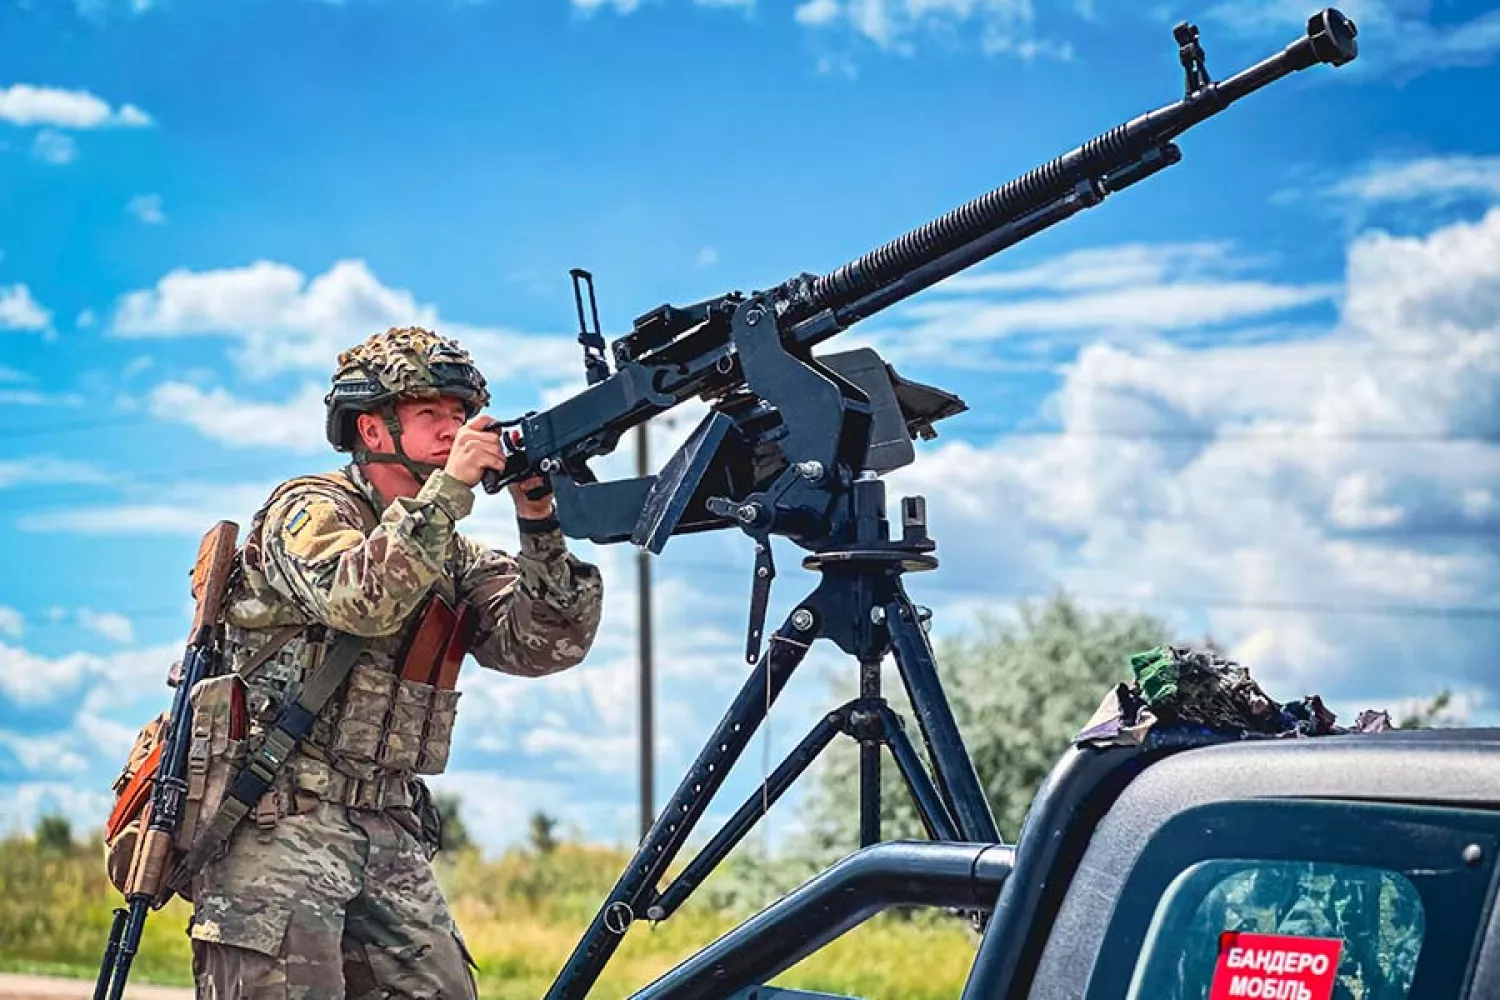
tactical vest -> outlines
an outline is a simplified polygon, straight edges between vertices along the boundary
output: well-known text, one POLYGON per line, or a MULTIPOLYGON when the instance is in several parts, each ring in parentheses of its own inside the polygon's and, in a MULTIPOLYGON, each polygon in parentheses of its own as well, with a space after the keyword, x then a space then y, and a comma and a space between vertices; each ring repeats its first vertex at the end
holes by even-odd
MULTIPOLYGON (((440 774, 447 766, 459 693, 449 681, 446 687, 401 676, 401 664, 426 609, 435 599, 456 606, 455 546, 427 598, 394 635, 358 638, 359 651, 347 678, 318 713, 312 728, 286 766, 277 790, 284 799, 308 796, 368 808, 410 805, 409 776, 440 774)), ((303 681, 316 666, 331 635, 306 610, 272 586, 270 579, 278 569, 263 556, 261 533, 269 508, 293 487, 330 499, 368 534, 380 521, 367 496, 343 473, 298 477, 281 485, 254 516, 245 541, 240 571, 225 606, 224 666, 243 680, 252 741, 300 691, 303 681)))

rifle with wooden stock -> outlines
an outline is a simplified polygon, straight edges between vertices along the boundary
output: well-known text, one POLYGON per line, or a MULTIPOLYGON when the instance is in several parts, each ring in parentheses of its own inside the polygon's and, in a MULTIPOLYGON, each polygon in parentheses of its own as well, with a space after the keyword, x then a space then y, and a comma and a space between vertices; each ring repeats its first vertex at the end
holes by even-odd
POLYGON ((238 524, 221 520, 203 537, 192 573, 192 593, 197 604, 180 670, 173 671, 174 696, 162 739, 153 753, 155 772, 144 764, 136 779, 150 781, 150 799, 146 805, 124 889, 125 906, 116 909, 93 1000, 120 1000, 140 941, 148 910, 163 907, 173 893, 166 887, 177 850, 177 840, 188 792, 187 766, 192 730, 192 692, 195 684, 218 671, 217 625, 236 552, 238 524))

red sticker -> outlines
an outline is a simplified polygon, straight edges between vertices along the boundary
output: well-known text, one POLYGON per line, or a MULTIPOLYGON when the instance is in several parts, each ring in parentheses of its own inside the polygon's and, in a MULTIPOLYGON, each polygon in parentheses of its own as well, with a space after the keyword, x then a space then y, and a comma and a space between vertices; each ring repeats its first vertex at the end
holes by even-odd
POLYGON ((1337 939, 1235 932, 1226 932, 1220 936, 1220 947, 1209 1000, 1330 1000, 1336 979, 1342 940, 1337 939))

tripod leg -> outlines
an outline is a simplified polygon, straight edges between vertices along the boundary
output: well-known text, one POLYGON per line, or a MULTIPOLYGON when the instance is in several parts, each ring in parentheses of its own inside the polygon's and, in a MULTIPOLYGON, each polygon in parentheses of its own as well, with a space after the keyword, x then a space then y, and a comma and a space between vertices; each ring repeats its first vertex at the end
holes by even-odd
POLYGON ((936 840, 956 841, 961 839, 952 816, 917 753, 898 716, 887 705, 880 708, 882 722, 893 758, 911 794, 930 838, 936 840))
POLYGON ((899 589, 886 609, 892 650, 929 753, 938 789, 952 811, 963 839, 978 843, 1002 843, 1001 839, 991 810, 939 679, 932 649, 920 625, 915 607, 899 589))
POLYGON ((673 882, 664 890, 646 913, 650 920, 664 920, 677 910, 688 896, 733 849, 759 819, 813 762, 817 756, 845 726, 848 705, 824 716, 781 764, 767 779, 764 791, 753 794, 673 882))
POLYGON ((796 629, 791 614, 770 640, 759 662, 683 780, 657 819, 546 995, 545 1000, 580 1000, 589 993, 629 926, 651 902, 658 883, 698 819, 766 715, 769 707, 806 654, 814 634, 796 629))
MULTIPOLYGON (((861 848, 870 846, 880 841, 881 780, 881 741, 872 733, 866 733, 859 738, 860 834, 861 848)), ((860 658, 860 697, 864 700, 874 701, 880 698, 880 676, 882 656, 860 658)))

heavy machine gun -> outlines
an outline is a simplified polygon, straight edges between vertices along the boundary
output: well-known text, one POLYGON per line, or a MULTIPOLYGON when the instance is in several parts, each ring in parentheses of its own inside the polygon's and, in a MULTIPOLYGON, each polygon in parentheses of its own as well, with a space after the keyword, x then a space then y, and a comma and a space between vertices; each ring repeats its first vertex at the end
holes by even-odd
MULTIPOLYGON (((900 858, 898 878, 930 889, 920 901, 985 911, 1009 862, 987 852, 1002 841, 939 681, 919 608, 904 593, 901 574, 936 567, 922 497, 902 498, 900 534, 891 534, 882 474, 914 461, 913 439, 932 437, 934 423, 966 408, 946 391, 904 380, 871 349, 816 356, 813 350, 852 325, 1179 162, 1178 136, 1241 98, 1291 73, 1322 63, 1339 66, 1357 57, 1355 25, 1334 8, 1310 17, 1306 34, 1275 55, 1219 83, 1210 80, 1196 26, 1181 23, 1174 31, 1186 80, 1183 99, 1133 119, 825 275, 800 274, 766 290, 730 293, 686 306, 663 305, 635 319, 631 331, 605 347, 589 272, 572 272, 589 387, 570 399, 496 427, 508 456, 505 470, 485 476, 486 491, 541 475, 554 495, 563 533, 599 543, 631 542, 660 554, 670 536, 736 526, 753 538, 755 554, 746 659, 756 666, 554 982, 546 1000, 574 1000, 586 996, 633 921, 668 917, 832 739, 842 731, 860 742, 861 842, 878 842, 880 747, 888 746, 931 836, 947 854, 900 858), (860 697, 828 713, 667 889, 656 888, 705 808, 814 640, 827 638, 860 663, 860 697), (658 474, 601 483, 587 463, 612 452, 624 432, 694 398, 709 403, 709 412, 658 474), (771 537, 783 537, 809 552, 802 564, 822 577, 764 644, 763 623, 775 570, 771 537), (930 775, 880 692, 881 662, 891 652, 915 711, 932 767, 930 775)), ((753 981, 752 965, 726 959, 690 961, 641 993, 640 998, 724 996, 753 981)), ((756 941, 775 939, 774 927, 760 927, 756 941)))
POLYGON ((1196 26, 1182 23, 1174 30, 1185 75, 1184 99, 1135 118, 825 275, 799 274, 768 290, 726 294, 686 306, 663 305, 635 319, 631 332, 608 345, 616 369, 611 374, 593 298, 592 275, 572 271, 589 388, 570 399, 497 429, 512 455, 504 473, 489 473, 483 485, 492 494, 509 482, 540 473, 549 479, 565 534, 604 543, 628 540, 659 554, 670 535, 738 525, 761 542, 773 533, 815 550, 841 539, 829 527, 848 522, 832 510, 851 496, 851 478, 865 471, 880 473, 911 462, 910 436, 929 437, 932 423, 964 409, 959 399, 877 371, 868 353, 818 358, 812 350, 852 325, 1181 161, 1175 137, 1280 77, 1322 63, 1340 66, 1356 57, 1355 24, 1332 8, 1309 18, 1307 34, 1281 52, 1221 82, 1210 81, 1196 26), (693 398, 709 401, 714 409, 659 475, 599 483, 586 463, 612 452, 624 432, 693 398), (905 428, 896 425, 884 381, 887 375, 905 428), (594 329, 588 329, 580 287, 587 284, 594 329))

